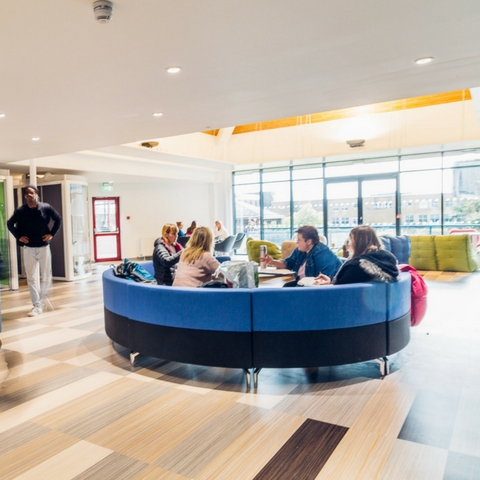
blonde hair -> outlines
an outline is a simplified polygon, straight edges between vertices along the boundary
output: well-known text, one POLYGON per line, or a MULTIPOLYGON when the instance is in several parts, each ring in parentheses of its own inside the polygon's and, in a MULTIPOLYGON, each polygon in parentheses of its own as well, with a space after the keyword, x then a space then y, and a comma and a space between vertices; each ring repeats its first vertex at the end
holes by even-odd
POLYGON ((193 263, 202 257, 205 252, 211 252, 213 247, 213 237, 212 233, 210 229, 206 227, 197 227, 194 231, 189 240, 188 245, 184 251, 181 256, 181 261, 188 264, 192 264, 193 263))
POLYGON ((171 233, 173 232, 176 234, 178 234, 178 227, 174 224, 165 224, 162 229, 162 239, 168 244, 169 244, 169 240, 167 239, 166 235, 171 233))

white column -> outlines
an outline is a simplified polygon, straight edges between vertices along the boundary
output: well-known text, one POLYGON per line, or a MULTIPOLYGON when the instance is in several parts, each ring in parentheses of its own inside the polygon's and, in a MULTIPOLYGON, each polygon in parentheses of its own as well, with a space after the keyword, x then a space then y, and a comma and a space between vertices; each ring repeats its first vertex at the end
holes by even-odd
POLYGON ((30 166, 29 170, 30 176, 29 184, 34 186, 37 187, 37 176, 36 159, 30 159, 30 166))

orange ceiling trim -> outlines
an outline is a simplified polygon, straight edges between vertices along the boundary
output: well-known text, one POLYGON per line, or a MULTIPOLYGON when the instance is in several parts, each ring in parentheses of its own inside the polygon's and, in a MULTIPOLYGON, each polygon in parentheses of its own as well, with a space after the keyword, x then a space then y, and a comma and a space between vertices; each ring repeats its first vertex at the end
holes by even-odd
MULTIPOLYGON (((314 123, 344 119, 369 114, 385 113, 415 108, 425 107, 468 100, 471 100, 471 94, 469 89, 448 92, 380 103, 358 107, 354 107, 300 116, 236 126, 232 134, 247 133, 271 129, 291 127, 314 123)), ((202 132, 204 133, 217 136, 219 129, 202 132)))

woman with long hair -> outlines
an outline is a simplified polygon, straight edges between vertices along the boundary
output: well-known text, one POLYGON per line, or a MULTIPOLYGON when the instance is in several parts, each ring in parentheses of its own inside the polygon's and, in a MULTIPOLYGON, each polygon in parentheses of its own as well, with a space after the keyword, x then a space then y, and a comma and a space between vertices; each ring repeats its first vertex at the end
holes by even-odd
POLYGON ((162 229, 162 237, 158 238, 154 243, 153 259, 154 271, 154 276, 158 285, 172 285, 178 263, 183 249, 181 245, 177 243, 178 227, 174 224, 165 224, 162 229))
POLYGON ((182 253, 173 284, 175 286, 180 286, 197 287, 211 280, 213 274, 221 264, 212 256, 213 246, 213 236, 211 230, 206 227, 197 227, 194 231, 188 243, 188 245, 182 253))
POLYGON ((196 228, 197 227, 196 222, 197 221, 192 221, 191 225, 187 228, 186 235, 187 236, 191 236, 196 228))
POLYGON ((349 258, 343 265, 333 279, 323 274, 318 275, 314 282, 319 285, 338 284, 347 284, 374 281, 387 282, 385 283, 396 281, 399 274, 396 257, 385 249, 372 228, 366 225, 362 225, 352 229, 349 238, 349 250, 350 254, 349 258))

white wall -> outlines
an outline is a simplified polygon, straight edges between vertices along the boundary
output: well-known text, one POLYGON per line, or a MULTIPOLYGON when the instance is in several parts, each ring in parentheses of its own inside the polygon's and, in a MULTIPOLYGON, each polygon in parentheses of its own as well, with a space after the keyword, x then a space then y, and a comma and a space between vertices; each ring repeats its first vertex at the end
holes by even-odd
MULTIPOLYGON (((166 223, 174 223, 182 220, 186 229, 194 219, 198 226, 204 225, 213 229, 215 219, 223 219, 228 227, 232 221, 231 216, 230 200, 231 196, 230 175, 225 175, 225 183, 161 180, 149 183, 114 183, 112 192, 104 192, 100 183, 89 183, 89 198, 111 196, 120 197, 121 258, 134 258, 146 253, 141 251, 141 239, 158 238, 161 234, 162 226, 166 223)), ((146 255, 152 255, 150 250, 146 255)))

